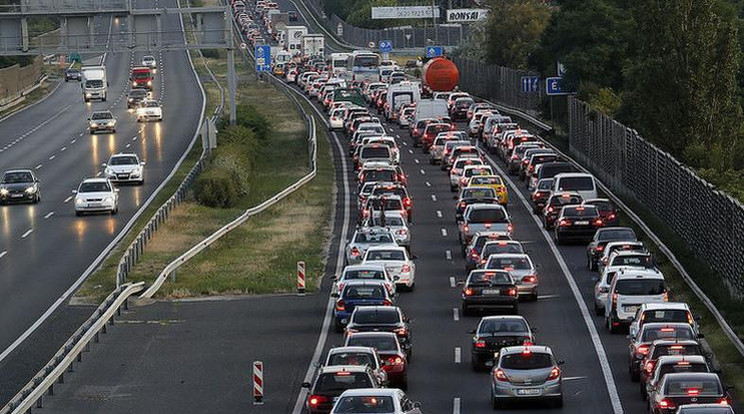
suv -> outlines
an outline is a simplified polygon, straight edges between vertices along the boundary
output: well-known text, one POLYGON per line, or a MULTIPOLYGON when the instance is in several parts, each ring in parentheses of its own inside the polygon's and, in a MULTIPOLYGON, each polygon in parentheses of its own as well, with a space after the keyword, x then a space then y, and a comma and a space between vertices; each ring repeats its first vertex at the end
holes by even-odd
POLYGON ((662 273, 655 269, 645 269, 625 267, 617 271, 610 287, 605 306, 605 313, 606 325, 611 333, 616 333, 621 325, 630 326, 641 304, 652 302, 666 302, 668 298, 668 290, 662 273))
POLYGON ((463 214, 463 220, 459 225, 458 240, 463 248, 469 243, 471 238, 479 232, 486 231, 491 231, 505 233, 511 235, 513 228, 509 215, 506 209, 499 204, 483 204, 478 203, 467 206, 463 214))
POLYGON ((370 368, 366 366, 354 365, 321 367, 317 376, 313 384, 306 382, 301 385, 309 390, 306 402, 306 407, 309 414, 329 413, 336 399, 347 389, 372 388, 379 388, 381 385, 370 368))
POLYGON ((347 325, 346 330, 347 334, 358 332, 390 332, 395 333, 399 343, 406 355, 406 359, 410 361, 412 357, 412 341, 409 320, 398 306, 360 306, 355 308, 347 325))

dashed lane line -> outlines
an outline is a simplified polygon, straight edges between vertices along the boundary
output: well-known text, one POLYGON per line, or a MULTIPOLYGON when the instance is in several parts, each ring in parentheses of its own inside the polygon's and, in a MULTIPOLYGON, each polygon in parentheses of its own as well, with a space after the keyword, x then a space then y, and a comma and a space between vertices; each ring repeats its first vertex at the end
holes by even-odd
POLYGON ((437 198, 435 194, 432 194, 431 197, 432 201, 435 202, 437 201, 437 198))
POLYGON ((452 254, 451 250, 447 250, 446 249, 445 254, 447 260, 452 260, 452 254))
POLYGON ((448 235, 448 233, 446 229, 444 228, 441 229, 441 234, 443 237, 447 237, 448 235))
POLYGON ((454 363, 456 364, 460 364, 461 362, 461 356, 462 352, 461 351, 461 347, 455 347, 454 350, 454 363))
POLYGON ((0 252, 0 258, 1 258, 7 255, 7 251, 4 251, 0 252))
POLYGON ((450 283, 450 287, 455 288, 456 286, 456 281, 455 277, 450 277, 449 279, 450 283))
POLYGON ((44 216, 44 219, 47 219, 54 215, 55 214, 53 211, 48 213, 44 216))
POLYGON ((453 307, 453 320, 456 322, 460 320, 459 311, 459 309, 455 307, 454 309, 453 307))
POLYGON ((24 233, 21 235, 22 240, 23 239, 24 239, 30 235, 33 231, 33 229, 30 229, 28 230, 24 233))
POLYGON ((442 214, 441 210, 437 210, 436 213, 436 214, 438 218, 442 218, 443 215, 442 214))

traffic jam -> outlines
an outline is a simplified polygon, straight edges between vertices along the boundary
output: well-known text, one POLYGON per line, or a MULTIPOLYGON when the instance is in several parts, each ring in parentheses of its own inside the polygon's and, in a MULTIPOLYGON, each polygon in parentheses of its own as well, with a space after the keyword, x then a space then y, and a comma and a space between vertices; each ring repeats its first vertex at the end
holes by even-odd
POLYGON ((416 278, 438 276, 417 274, 417 258, 411 233, 418 219, 410 185, 424 176, 402 170, 401 157, 418 152, 447 179, 454 201, 448 214, 454 217, 464 267, 455 283, 462 317, 472 320, 470 359, 473 371, 480 373, 494 410, 521 404, 530 407, 563 407, 565 364, 569 364, 538 338, 530 320, 520 314, 520 307, 541 306, 541 272, 527 240, 521 240, 509 210, 517 208, 518 185, 526 189, 531 210, 556 245, 586 246, 586 267, 596 275, 591 312, 604 323, 607 335, 627 334, 627 380, 638 384, 638 397, 651 413, 732 413, 730 390, 714 370, 711 354, 703 349, 697 320, 686 303, 672 302, 667 284, 651 253, 630 227, 621 226, 619 209, 599 192, 595 177, 582 171, 513 118, 488 103, 457 89, 458 70, 452 61, 439 56, 420 63, 422 79, 414 79, 396 64, 369 50, 322 55, 313 41, 289 46, 289 30, 301 30, 293 26, 271 25, 279 11, 275 2, 259 1, 248 6, 241 0, 233 0, 235 18, 250 42, 278 41, 279 47, 272 46, 273 73, 297 88, 324 111, 330 131, 344 137, 355 181, 356 225, 345 247, 344 268, 332 277, 333 318, 331 326, 342 346, 331 348, 320 365, 314 381, 302 385, 308 390, 305 406, 308 413, 422 413, 425 407, 407 396, 409 368, 414 362, 414 322, 399 303, 402 297, 416 294, 416 278))

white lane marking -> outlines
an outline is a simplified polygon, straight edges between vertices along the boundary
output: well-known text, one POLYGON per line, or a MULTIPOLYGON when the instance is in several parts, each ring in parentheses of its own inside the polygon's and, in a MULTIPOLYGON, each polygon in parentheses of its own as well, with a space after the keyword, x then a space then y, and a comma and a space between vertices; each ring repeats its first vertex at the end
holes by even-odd
POLYGON ((396 136, 396 138, 400 139, 400 135, 398 134, 394 135, 396 136))
POLYGON ((54 211, 47 213, 44 217, 44 219, 47 219, 56 213, 52 212, 54 211))
POLYGON ((24 239, 30 235, 33 231, 33 229, 30 229, 28 230, 24 233, 21 235, 22 240, 23 239, 24 239))
POLYGON ((459 309, 457 308, 453 308, 453 320, 457 322, 460 319, 459 314, 459 309))
POLYGON ((426 183, 425 181, 425 183, 427 187, 431 187, 431 183, 427 181, 426 183))
POLYGON ((414 159, 414 161, 417 165, 418 164, 420 163, 418 159, 414 159))
POLYGON ((539 295, 538 298, 539 300, 546 299, 551 299, 560 297, 560 295, 554 294, 550 295, 539 295))
POLYGON ((134 141, 139 137, 136 136, 135 135, 132 139, 132 141, 134 141))
POLYGON ((436 214, 438 218, 442 218, 442 213, 439 209, 438 211, 437 209, 436 214))
POLYGON ((60 152, 66 151, 67 147, 65 146, 66 147, 62 147, 60 151, 62 151, 60 152))
POLYGON ((447 237, 448 234, 446 229, 444 228, 442 228, 441 231, 441 233, 443 237, 447 237))
POLYGON ((425 171, 422 169, 420 169, 420 173, 423 175, 425 175, 425 171))
POLYGON ((82 132, 78 135, 81 137, 82 137, 84 133, 82 132))
POLYGON ((562 380, 565 381, 570 381, 577 380, 586 379, 589 377, 583 376, 577 376, 575 377, 563 377, 562 380))
MULTIPOLYGON (((539 219, 533 214, 529 214, 535 222, 539 230, 548 244, 561 269, 564 276, 568 283, 575 300, 579 308, 586 326, 589 332, 596 355, 597 355, 610 399, 614 414, 623 414, 624 412, 612 371, 607 355, 600 338, 596 327, 585 302, 584 302, 577 284, 572 275, 563 257, 547 231, 543 228, 539 219)), ((496 168, 507 183, 517 195, 525 209, 531 213, 532 209, 530 205, 521 192, 511 179, 496 162, 492 159, 490 155, 486 155, 487 160, 496 168)))
POLYGON ((451 277, 449 278, 450 282, 450 286, 453 288, 457 287, 456 286, 456 282, 455 277, 451 277))
POLYGON ((53 160, 56 156, 57 155, 53 155, 49 157, 49 160, 53 160))
POLYGON ((411 149, 408 150, 410 154, 413 154, 415 152, 411 149))
POLYGON ((99 171, 96 175, 96 177, 100 177, 102 174, 103 173, 99 171))
POLYGON ((36 166, 35 169, 36 170, 40 169, 42 166, 42 164, 40 164, 36 166))
POLYGON ((76 141, 76 139, 72 139, 71 142, 71 144, 74 144, 76 141))
POLYGON ((454 352, 454 360, 455 364, 460 364, 461 362, 461 347, 455 347, 454 352))
POLYGON ((131 143, 128 143, 125 147, 125 148, 129 148, 131 145, 131 143))
POLYGON ((7 251, 3 251, 1 252, 0 253, 0 258, 5 257, 3 256, 7 255, 7 251))
POLYGON ((452 255, 451 250, 447 250, 445 251, 446 259, 448 260, 452 260, 452 255))
POLYGON ((64 203, 68 203, 73 197, 74 196, 71 196, 67 197, 64 201, 64 203))
POLYGON ((454 398, 453 401, 453 414, 460 414, 461 412, 461 399, 459 398, 454 398))
POLYGON ((437 198, 435 194, 432 194, 431 197, 432 201, 436 202, 437 200, 437 198))
POLYGON ((408 143, 405 141, 402 142, 404 146, 408 146, 408 143))

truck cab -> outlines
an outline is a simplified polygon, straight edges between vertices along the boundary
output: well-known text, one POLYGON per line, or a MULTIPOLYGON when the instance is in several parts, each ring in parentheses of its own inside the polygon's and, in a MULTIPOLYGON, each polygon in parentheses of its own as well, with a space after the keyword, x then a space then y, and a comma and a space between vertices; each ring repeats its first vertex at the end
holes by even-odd
POLYGON ((151 68, 147 67, 133 67, 130 77, 131 83, 132 88, 143 88, 148 90, 152 90, 153 82, 153 73, 151 68))

